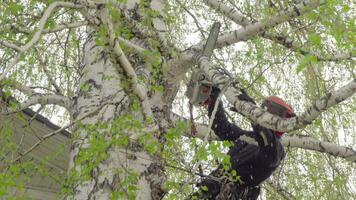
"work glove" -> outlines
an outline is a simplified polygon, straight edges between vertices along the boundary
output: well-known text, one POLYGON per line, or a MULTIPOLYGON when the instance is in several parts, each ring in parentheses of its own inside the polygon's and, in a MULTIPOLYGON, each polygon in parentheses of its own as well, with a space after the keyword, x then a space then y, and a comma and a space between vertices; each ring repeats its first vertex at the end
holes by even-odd
MULTIPOLYGON (((252 103, 256 105, 255 101, 250 97, 244 89, 240 89, 241 93, 242 94, 240 94, 236 97, 241 101, 246 101, 252 103)), ((233 107, 231 107, 230 110, 235 112, 239 112, 233 107)))
POLYGON ((238 95, 238 99, 242 101, 246 101, 252 103, 256 105, 255 101, 250 97, 244 89, 240 89, 241 93, 242 94, 238 95))

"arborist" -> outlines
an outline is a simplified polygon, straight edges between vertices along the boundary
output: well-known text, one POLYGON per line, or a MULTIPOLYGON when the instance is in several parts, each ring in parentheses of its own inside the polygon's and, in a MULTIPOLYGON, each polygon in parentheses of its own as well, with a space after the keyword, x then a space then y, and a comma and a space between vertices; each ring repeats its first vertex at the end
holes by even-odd
MULTIPOLYGON (((268 129, 257 124, 252 125, 252 131, 243 130, 235 124, 228 121, 221 101, 216 102, 221 90, 213 85, 199 65, 199 68, 193 72, 186 94, 190 102, 190 106, 195 105, 207 105, 209 118, 213 118, 212 128, 217 136, 222 140, 230 140, 233 144, 228 151, 231 167, 227 171, 221 166, 214 170, 210 175, 197 185, 201 190, 193 194, 191 199, 228 200, 238 199, 249 200, 253 200, 257 199, 260 190, 259 185, 273 173, 285 157, 285 153, 282 145, 280 139, 283 134, 281 131, 268 129), (216 179, 216 177, 225 177, 225 174, 235 171, 240 178, 236 181, 228 179, 216 179), (215 115, 212 115, 216 103, 218 103, 215 115)), ((270 113, 285 118, 295 117, 292 107, 281 99, 275 96, 267 97, 263 102, 261 107, 270 113)), ((211 29, 210 33, 201 55, 206 58, 210 58, 215 47, 219 32, 220 27, 220 23, 216 22, 211 29)), ((239 100, 255 103, 247 94, 244 90, 241 90, 242 94, 238 95, 239 100)), ((192 112, 191 113, 192 126, 193 122, 192 112)), ((194 125, 191 129, 194 130, 194 125)))
MULTIPOLYGON (((228 152, 230 156, 231 169, 225 171, 222 166, 212 172, 209 176, 218 177, 235 170, 240 179, 235 182, 223 181, 219 181, 208 178, 203 179, 197 186, 205 189, 193 194, 197 199, 236 199, 253 200, 257 199, 260 190, 259 185, 270 176, 280 164, 285 156, 284 150, 280 140, 284 132, 265 128, 257 124, 252 125, 253 131, 244 130, 233 123, 230 123, 226 117, 222 102, 218 102, 218 106, 215 116, 212 116, 213 109, 220 91, 216 86, 209 90, 210 85, 201 85, 199 93, 203 93, 210 92, 209 98, 202 104, 207 106, 209 118, 214 117, 212 127, 216 135, 222 140, 232 141, 233 143, 228 152), (231 187, 229 193, 224 191, 228 185, 231 187)), ((270 96, 263 101, 262 108, 272 114, 285 118, 289 118, 295 116, 292 107, 281 99, 275 96, 270 96)), ((256 104, 247 94, 243 89, 241 94, 238 96, 239 100, 247 101, 256 104)))

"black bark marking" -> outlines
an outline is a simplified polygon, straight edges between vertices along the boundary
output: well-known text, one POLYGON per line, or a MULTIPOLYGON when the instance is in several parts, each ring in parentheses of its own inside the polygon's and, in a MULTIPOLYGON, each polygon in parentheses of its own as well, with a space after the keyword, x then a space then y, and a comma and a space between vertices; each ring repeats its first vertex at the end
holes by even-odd
POLYGON ((92 79, 90 79, 86 82, 88 83, 95 88, 99 90, 103 87, 102 86, 96 83, 96 81, 92 79))
POLYGON ((236 30, 235 29, 234 34, 235 39, 239 38, 238 37, 238 34, 236 30))
POLYGON ((319 146, 322 152, 326 152, 325 146, 324 148, 323 146, 319 141, 319 146))
POLYGON ((301 14, 299 10, 295 4, 293 7, 293 8, 295 12, 297 15, 298 16, 302 15, 301 14))

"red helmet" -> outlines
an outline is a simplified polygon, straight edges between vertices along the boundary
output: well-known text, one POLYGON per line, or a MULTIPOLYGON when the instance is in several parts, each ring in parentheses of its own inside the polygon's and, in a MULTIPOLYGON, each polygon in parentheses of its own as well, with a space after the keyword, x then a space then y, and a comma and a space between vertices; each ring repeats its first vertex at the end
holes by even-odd
POLYGON ((269 112, 272 114, 277 115, 284 118, 290 118, 295 116, 294 112, 292 107, 280 98, 276 96, 270 96, 265 99, 262 104, 262 107, 266 107, 268 112, 269 112))
MULTIPOLYGON (((280 98, 276 96, 271 96, 269 97, 268 97, 263 101, 262 106, 263 108, 266 107, 268 112, 272 114, 277 115, 284 118, 290 118, 295 116, 294 112, 291 106, 284 101, 280 98)), ((281 136, 285 133, 277 130, 274 132, 279 136, 281 136)))

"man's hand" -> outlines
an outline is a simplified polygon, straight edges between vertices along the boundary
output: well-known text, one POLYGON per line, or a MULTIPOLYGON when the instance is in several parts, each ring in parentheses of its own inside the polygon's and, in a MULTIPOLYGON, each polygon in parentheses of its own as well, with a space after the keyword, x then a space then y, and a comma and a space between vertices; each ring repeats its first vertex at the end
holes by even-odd
MULTIPOLYGON (((242 101, 246 101, 252 103, 256 105, 255 101, 250 97, 244 89, 240 89, 241 93, 242 94, 238 95, 238 99, 242 101)), ((236 112, 240 113, 234 108, 236 107, 231 107, 230 110, 236 112)))
POLYGON ((256 105, 255 101, 248 95, 244 89, 240 89, 241 93, 242 94, 238 95, 238 99, 242 101, 245 101, 250 102, 256 105))

